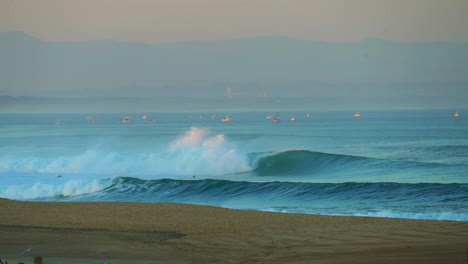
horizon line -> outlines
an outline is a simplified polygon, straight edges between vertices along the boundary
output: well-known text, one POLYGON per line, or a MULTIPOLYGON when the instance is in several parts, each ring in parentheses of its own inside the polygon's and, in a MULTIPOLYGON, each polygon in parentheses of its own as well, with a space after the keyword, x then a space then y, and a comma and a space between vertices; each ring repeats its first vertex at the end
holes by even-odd
POLYGON ((156 42, 132 41, 106 38, 100 39, 76 40, 57 40, 45 39, 30 33, 19 30, 9 30, 7 31, 0 31, 0 34, 7 33, 19 33, 24 35, 44 42, 61 43, 75 43, 98 42, 112 42, 134 44, 155 45, 164 44, 187 43, 207 43, 214 42, 233 41, 247 39, 259 39, 263 38, 265 39, 269 38, 288 39, 298 41, 321 43, 337 43, 358 44, 373 41, 379 41, 391 43, 409 44, 430 43, 440 43, 461 44, 468 45, 468 41, 437 40, 425 41, 398 41, 370 36, 365 37, 358 41, 339 41, 317 40, 303 39, 292 37, 285 35, 258 35, 244 36, 221 39, 208 39, 202 40, 198 39, 190 40, 168 41, 156 42))

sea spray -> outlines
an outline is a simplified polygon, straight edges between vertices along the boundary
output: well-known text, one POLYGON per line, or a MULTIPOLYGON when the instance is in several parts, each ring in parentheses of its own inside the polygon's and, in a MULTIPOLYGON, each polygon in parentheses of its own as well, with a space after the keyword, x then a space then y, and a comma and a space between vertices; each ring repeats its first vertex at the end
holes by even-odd
POLYGON ((109 182, 108 180, 94 180, 90 182, 79 181, 77 180, 71 180, 73 181, 68 181, 62 184, 52 184, 36 182, 32 184, 14 185, 3 187, 0 191, 0 197, 22 200, 30 200, 43 198, 64 197, 70 197, 92 193, 100 191, 107 187, 109 182))
POLYGON ((196 127, 193 127, 181 137, 171 144, 168 155, 171 167, 176 174, 192 174, 215 175, 223 175, 249 171, 252 169, 249 165, 249 161, 246 155, 240 153, 236 149, 234 145, 226 140, 224 135, 220 134, 210 137, 207 131, 196 127))
POLYGON ((125 175, 134 176, 157 177, 203 175, 208 176, 221 175, 245 172, 251 170, 247 155, 240 153, 232 143, 227 140, 223 134, 210 136, 207 130, 193 127, 183 135, 170 144, 166 150, 155 150, 150 153, 131 154, 115 152, 106 152, 96 149, 90 149, 81 154, 73 156, 62 156, 51 158, 36 156, 22 157, 15 155, 2 156, 0 160, 0 172, 26 173, 89 174, 119 176, 125 175))

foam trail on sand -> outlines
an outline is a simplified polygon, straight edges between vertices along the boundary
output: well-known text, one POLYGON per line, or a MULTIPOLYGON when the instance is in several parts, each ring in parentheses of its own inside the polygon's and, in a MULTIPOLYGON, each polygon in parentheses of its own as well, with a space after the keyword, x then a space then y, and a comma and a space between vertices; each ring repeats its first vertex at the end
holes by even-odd
MULTIPOLYGON (((388 211, 380 211, 369 213, 350 213, 344 214, 328 213, 322 213, 319 211, 315 212, 307 212, 314 214, 332 215, 347 216, 358 216, 371 217, 398 218, 411 219, 430 220, 439 220, 462 221, 468 221, 468 213, 439 212, 429 213, 411 213, 388 211)), ((260 211, 274 212, 287 213, 305 213, 299 210, 294 210, 271 208, 265 208, 260 211)))

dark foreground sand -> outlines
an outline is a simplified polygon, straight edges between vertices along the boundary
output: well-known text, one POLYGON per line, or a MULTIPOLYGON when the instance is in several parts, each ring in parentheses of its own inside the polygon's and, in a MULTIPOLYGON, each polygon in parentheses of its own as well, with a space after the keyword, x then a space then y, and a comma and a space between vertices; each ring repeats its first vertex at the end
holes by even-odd
POLYGON ((468 222, 436 221, 290 214, 234 210, 205 206, 164 203, 134 203, 86 202, 82 203, 22 202, 0 199, 0 258, 7 258, 10 263, 24 262, 32 264, 32 256, 39 255, 44 257, 44 264, 63 263, 103 263, 106 259, 112 263, 301 263, 467 263, 468 233, 468 222), (33 249, 20 257, 21 252, 28 248, 33 249))

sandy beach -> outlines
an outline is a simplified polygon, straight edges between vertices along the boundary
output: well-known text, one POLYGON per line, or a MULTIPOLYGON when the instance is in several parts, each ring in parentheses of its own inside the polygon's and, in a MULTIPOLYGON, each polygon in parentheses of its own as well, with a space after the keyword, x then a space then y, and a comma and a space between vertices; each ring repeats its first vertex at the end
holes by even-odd
POLYGON ((46 263, 102 263, 107 260, 111 263, 467 263, 468 222, 422 220, 293 214, 235 210, 206 206, 168 203, 86 202, 23 202, 0 199, 0 258, 6 258, 9 262, 20 261, 31 264, 33 256, 42 256, 46 263), (20 255, 27 248, 32 249, 20 255))

